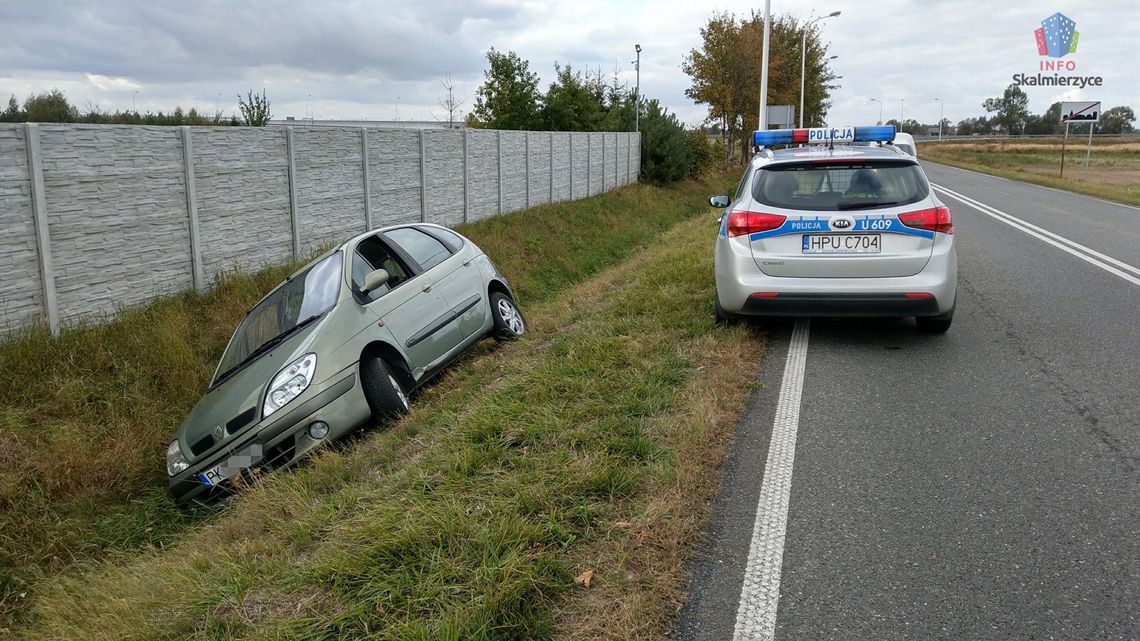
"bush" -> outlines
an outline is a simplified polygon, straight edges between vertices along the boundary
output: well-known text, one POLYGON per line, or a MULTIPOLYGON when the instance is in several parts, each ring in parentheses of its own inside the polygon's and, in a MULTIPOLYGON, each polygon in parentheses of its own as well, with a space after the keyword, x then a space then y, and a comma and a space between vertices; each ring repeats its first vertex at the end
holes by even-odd
POLYGON ((692 163, 690 169, 689 175, 695 178, 700 176, 711 167, 714 161, 714 154, 713 149, 703 128, 699 128, 690 131, 692 154, 692 163))
POLYGON ((679 180, 689 175, 693 164, 693 152, 691 138, 675 115, 668 113, 667 109, 662 108, 657 100, 653 99, 643 102, 643 109, 640 121, 641 141, 641 178, 646 181, 659 184, 679 180))

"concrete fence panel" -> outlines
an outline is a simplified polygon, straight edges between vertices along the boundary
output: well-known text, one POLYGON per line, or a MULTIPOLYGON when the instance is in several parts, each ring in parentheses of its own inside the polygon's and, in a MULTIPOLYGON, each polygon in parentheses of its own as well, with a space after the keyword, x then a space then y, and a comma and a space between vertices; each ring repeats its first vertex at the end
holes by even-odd
POLYGON ((426 174, 427 180, 427 222, 450 226, 463 223, 464 193, 464 169, 463 138, 464 134, 462 130, 425 130, 425 147, 427 154, 426 174))
POLYGON ((234 129, 211 127, 197 127, 190 130, 194 154, 193 160, 203 268, 207 281, 212 281, 220 271, 236 269, 251 270, 286 261, 292 258, 292 234, 285 130, 275 128, 234 129))
POLYGON ((503 211, 507 212, 520 210, 527 207, 528 188, 527 173, 527 140, 528 132, 522 131, 503 131, 502 135, 503 171, 503 211))
POLYGON ((177 127, 103 127, 96 125, 40 125, 43 182, 60 319, 65 320, 112 314, 119 307, 139 304, 155 297, 193 287, 181 139, 177 127))
POLYGON ((0 327, 17 327, 27 324, 44 315, 44 304, 37 248, 37 237, 32 208, 32 187, 24 127, 0 127, 0 251, 0 265, 4 270, 0 277, 0 327))
POLYGON ((332 244, 365 230, 367 221, 364 206, 362 148, 358 131, 348 128, 312 127, 295 129, 294 135, 299 234, 303 255, 328 244, 332 244))
POLYGON ((551 202, 550 186, 551 168, 551 132, 536 132, 531 134, 529 160, 529 189, 531 206, 551 202))
POLYGON ((469 220, 474 221, 498 214, 499 174, 498 151, 498 132, 490 130, 469 130, 468 160, 470 164, 468 171, 470 198, 469 220))
POLYGON ((421 193, 420 176, 421 166, 419 130, 403 130, 377 129, 369 132, 369 182, 372 193, 371 200, 374 213, 374 225, 381 226, 409 222, 419 222, 421 215, 421 193))

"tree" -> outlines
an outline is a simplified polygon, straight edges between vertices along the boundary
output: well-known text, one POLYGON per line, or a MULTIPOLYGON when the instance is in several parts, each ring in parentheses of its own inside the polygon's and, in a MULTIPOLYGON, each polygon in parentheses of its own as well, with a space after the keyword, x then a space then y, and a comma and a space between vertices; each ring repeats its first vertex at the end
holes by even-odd
POLYGON ((966 118, 959 122, 956 128, 957 135, 982 135, 992 133, 992 125, 989 119, 982 116, 974 118, 966 118))
POLYGON ((52 91, 30 96, 25 101, 24 108, 26 120, 30 122, 40 122, 63 123, 77 121, 79 116, 78 110, 70 105, 65 95, 58 89, 52 89, 52 91))
POLYGON ((574 72, 569 65, 563 67, 555 62, 555 81, 550 84, 544 98, 539 120, 542 128, 557 131, 599 131, 607 113, 605 102, 606 88, 599 75, 595 79, 578 72, 574 72))
POLYGON ((690 177, 698 178, 711 167, 714 161, 717 160, 713 155, 713 146, 709 143, 707 131, 703 127, 699 127, 689 132, 691 139, 690 144, 692 152, 692 160, 689 172, 690 177))
POLYGON ((15 95, 11 95, 7 104, 7 108, 0 113, 0 122, 18 123, 26 121, 26 113, 21 109, 19 104, 15 95))
POLYGON ((1061 102, 1055 102, 1040 116, 1032 115, 1028 116, 1022 133, 1029 135, 1049 135, 1058 133, 1064 128, 1060 124, 1060 116, 1061 102))
MULTIPOLYGON (((750 137, 747 133, 758 127, 759 109, 760 56, 763 40, 763 19, 756 13, 741 21, 728 12, 713 16, 700 31, 703 45, 698 49, 692 49, 682 64, 682 70, 691 77, 691 84, 685 95, 710 107, 706 122, 719 122, 727 134, 729 149, 739 144, 741 160, 747 157, 750 137)), ((768 104, 793 104, 798 106, 800 98, 801 49, 807 23, 786 15, 773 19, 770 39, 768 104)), ((835 76, 830 69, 827 58, 828 47, 820 41, 818 30, 814 26, 806 32, 806 70, 804 88, 805 124, 811 127, 824 124, 835 76)))
POLYGON ((657 99, 642 101, 643 109, 640 123, 641 137, 641 166, 642 178, 652 183, 664 183, 679 180, 689 174, 692 164, 691 137, 674 115, 662 108, 657 99))
POLYGON ((440 105, 448 114, 448 129, 454 128, 459 107, 463 104, 464 100, 456 100, 454 93, 456 85, 449 74, 440 82, 447 92, 446 98, 442 97, 439 100, 440 105))
POLYGON ((1126 106, 1116 106, 1101 113, 1099 124, 1101 133, 1120 134, 1130 133, 1134 131, 1133 123, 1137 120, 1133 108, 1126 106))
POLYGON ((993 121, 1009 134, 1020 132, 1029 114, 1028 107, 1028 97, 1020 87, 1015 84, 1010 84, 1005 90, 1001 98, 989 98, 984 101, 982 106, 987 112, 994 113, 993 121))
POLYGON ((539 124, 539 116, 542 105, 538 85, 538 76, 529 70, 529 62, 520 58, 515 52, 501 53, 492 48, 486 55, 491 68, 484 71, 484 83, 477 89, 475 103, 467 121, 474 126, 499 129, 533 129, 539 124))
POLYGON ((250 90, 246 99, 238 95, 239 103, 239 109, 242 116, 242 121, 245 126, 265 126, 269 124, 272 116, 269 102, 264 89, 260 95, 255 94, 250 90))

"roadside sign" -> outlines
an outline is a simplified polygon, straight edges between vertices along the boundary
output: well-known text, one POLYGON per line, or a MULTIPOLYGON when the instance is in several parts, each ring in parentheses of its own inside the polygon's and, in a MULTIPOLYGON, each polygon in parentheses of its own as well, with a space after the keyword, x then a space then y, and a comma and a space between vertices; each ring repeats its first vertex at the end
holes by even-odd
POLYGON ((1097 101, 1088 101, 1084 102, 1062 102, 1060 123, 1077 122, 1098 122, 1101 109, 1101 102, 1097 101))
POLYGON ((795 109, 793 105, 767 105, 767 124, 769 129, 795 128, 795 109))

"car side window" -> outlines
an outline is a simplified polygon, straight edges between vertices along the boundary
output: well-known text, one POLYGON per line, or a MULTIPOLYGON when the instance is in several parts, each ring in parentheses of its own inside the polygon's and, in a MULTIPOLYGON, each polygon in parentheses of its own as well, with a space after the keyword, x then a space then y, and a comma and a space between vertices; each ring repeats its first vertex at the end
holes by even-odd
POLYGON ((379 238, 372 236, 359 242, 353 255, 352 270, 352 283, 354 292, 359 300, 366 304, 372 302, 409 279, 410 272, 399 259, 384 244, 379 238), (385 285, 364 295, 359 293, 366 277, 370 272, 383 268, 389 272, 389 280, 385 285))
POLYGON ((750 181, 751 169, 746 169, 746 170, 733 199, 733 202, 738 201, 746 191, 750 181))
POLYGON ((393 241, 417 262, 424 271, 428 270, 444 261, 451 256, 451 251, 439 240, 423 232, 410 227, 391 230, 384 234, 393 241))

